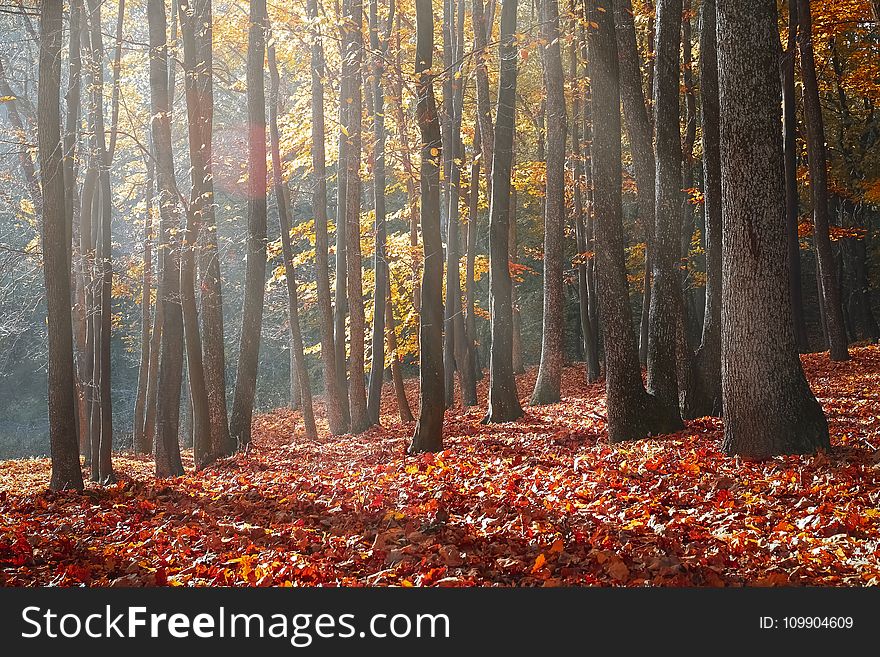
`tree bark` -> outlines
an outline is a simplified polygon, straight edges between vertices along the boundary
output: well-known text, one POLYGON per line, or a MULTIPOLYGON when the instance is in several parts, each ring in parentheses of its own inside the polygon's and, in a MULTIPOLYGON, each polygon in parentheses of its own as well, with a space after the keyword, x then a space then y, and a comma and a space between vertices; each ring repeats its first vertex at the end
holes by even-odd
POLYGON ((333 312, 329 279, 329 254, 327 184, 324 125, 324 82, 325 68, 323 38, 318 21, 317 0, 307 0, 307 13, 312 24, 311 61, 311 132, 312 142, 311 153, 314 184, 312 202, 315 219, 316 281, 324 386, 324 404, 330 432, 333 436, 343 434, 347 430, 342 411, 339 380, 337 375, 333 312))
POLYGON ((724 452, 758 460, 777 454, 813 452, 830 446, 826 420, 806 380, 800 363, 792 327, 784 228, 785 200, 778 64, 781 53, 774 0, 718 0, 718 59, 720 103, 725 112, 720 131, 722 211, 724 216, 722 328, 722 380, 724 412, 724 452))
POLYGON ((61 53, 63 29, 61 0, 43 0, 40 13, 38 106, 37 110, 40 175, 43 195, 42 235, 44 274, 47 302, 48 354, 48 396, 51 466, 50 489, 55 490, 71 489, 82 490, 84 486, 79 458, 74 391, 74 373, 72 321, 70 301, 70 243, 67 238, 63 168, 60 123, 61 53))
POLYGON ((148 156, 146 165, 147 175, 145 194, 145 212, 143 246, 143 266, 141 308, 141 354, 133 418, 133 448, 136 453, 146 453, 144 423, 151 358, 152 277, 153 192, 155 181, 155 167, 152 158, 148 156))
POLYGON ((593 127, 592 158, 593 199, 595 215, 603 219, 596 222, 596 257, 598 290, 602 303, 606 374, 607 418, 609 440, 615 443, 673 431, 680 427, 680 419, 670 416, 669 411, 646 392, 642 382, 627 286, 622 218, 621 179, 621 131, 618 59, 611 0, 587 0, 587 20, 598 27, 588 30, 593 127))
POLYGON ((721 188, 721 169, 719 146, 721 117, 718 95, 718 77, 716 11, 716 0, 703 0, 700 17, 700 102, 702 136, 706 256, 707 277, 705 309, 701 343, 692 361, 688 383, 683 391, 682 412, 687 419, 722 413, 721 369, 722 227, 721 188))
POLYGON ((388 298, 385 305, 387 338, 388 342, 388 351, 391 358, 390 366, 398 411, 401 422, 408 423, 413 422, 414 418, 407 398, 397 350, 397 340, 393 307, 393 298, 389 276, 388 283, 388 298))
POLYGON ((804 314, 799 236, 798 232, 800 203, 797 176, 797 104, 795 96, 795 80, 798 21, 798 0, 787 0, 788 10, 788 21, 786 49, 780 62, 783 98, 783 119, 786 207, 786 234, 787 256, 790 273, 789 289, 796 343, 800 352, 805 354, 809 349, 804 314))
POLYGON ((416 0, 416 27, 417 33, 415 70, 417 77, 417 118, 422 140, 420 187, 424 262, 422 276, 419 342, 420 350, 420 411, 414 434, 408 449, 408 453, 435 452, 443 449, 444 385, 443 341, 443 303, 442 294, 443 256, 440 229, 440 169, 442 165, 440 125, 433 88, 433 38, 434 20, 431 0, 416 0))
POLYGON ((230 432, 241 449, 250 443, 260 348, 266 267, 267 197, 266 133, 264 67, 267 17, 265 0, 251 0, 246 79, 247 88, 248 132, 248 223, 245 289, 235 387, 230 422, 230 432))
POLYGON ((558 0, 540 0, 542 39, 546 44, 544 52, 544 82, 546 90, 546 184, 544 202, 544 255, 542 344, 539 370, 531 400, 532 406, 560 402, 564 352, 563 244, 564 240, 565 210, 566 113, 560 40, 558 0))
MULTIPOLYGON (((516 14, 518 0, 502 0, 499 57, 501 64, 492 165, 492 179, 489 238, 490 262, 490 304, 491 326, 490 377, 487 413, 483 423, 506 422, 516 420, 523 415, 517 392, 513 363, 513 314, 511 278, 509 268, 510 186, 515 125, 515 107, 517 76, 516 14)), ((484 145, 489 134, 483 131, 484 145)))
MULTIPOLYGON (((154 443, 155 472, 157 477, 175 477, 183 474, 178 435, 179 431, 183 357, 183 327, 180 300, 180 246, 178 234, 180 223, 177 190, 174 171, 170 115, 165 0, 148 0, 147 10, 150 45, 150 85, 153 151, 156 161, 157 188, 160 213, 160 249, 162 266, 160 275, 156 323, 161 322, 161 343, 156 386, 156 425, 154 443)), ((148 391, 148 405, 152 401, 148 391)), ((154 326, 154 336, 158 333, 154 326)))
POLYGON ((821 286, 820 302, 824 309, 830 358, 834 361, 844 361, 849 359, 847 338, 843 315, 840 290, 829 234, 829 224, 827 166, 825 136, 813 50, 811 14, 809 0, 798 0, 799 33, 798 38, 801 58, 806 136, 810 174, 810 187, 814 221, 813 239, 817 258, 817 271, 821 286))
POLYGON ((677 330, 681 315, 681 290, 679 269, 681 198, 681 159, 679 95, 680 85, 681 0, 658 0, 655 51, 654 96, 656 159, 656 204, 654 237, 652 258, 653 264, 649 329, 647 390, 660 404, 668 415, 670 426, 684 427, 680 420, 677 369, 677 330))

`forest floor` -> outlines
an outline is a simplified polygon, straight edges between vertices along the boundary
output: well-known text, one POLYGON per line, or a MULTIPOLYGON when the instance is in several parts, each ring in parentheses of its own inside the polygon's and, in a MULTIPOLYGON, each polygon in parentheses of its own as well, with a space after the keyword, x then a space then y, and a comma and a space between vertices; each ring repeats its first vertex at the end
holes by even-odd
MULTIPOLYGON (((385 391, 383 425, 361 435, 305 440, 299 415, 283 409, 256 418, 252 449, 194 474, 188 453, 186 477, 155 481, 150 458, 118 453, 114 461, 120 482, 107 488, 88 483, 85 494, 47 492, 48 459, 0 461, 0 585, 247 585, 548 586, 593 585, 664 586, 880 585, 880 347, 853 348, 850 363, 830 363, 823 353, 803 357, 808 377, 829 418, 833 452, 806 457, 782 457, 759 463, 743 462, 720 453, 721 421, 710 417, 691 421, 679 434, 612 447, 605 438, 603 384, 585 385, 582 367, 566 368, 562 403, 527 410, 524 418, 512 424, 481 426, 482 407, 448 410, 445 427, 446 450, 435 455, 405 456, 413 426, 398 423, 390 387, 385 391)), ((530 393, 536 372, 530 371, 518 379, 520 394, 530 393)), ((406 381, 411 403, 417 407, 417 381, 406 381)), ((479 386, 485 400, 486 379, 479 386)))

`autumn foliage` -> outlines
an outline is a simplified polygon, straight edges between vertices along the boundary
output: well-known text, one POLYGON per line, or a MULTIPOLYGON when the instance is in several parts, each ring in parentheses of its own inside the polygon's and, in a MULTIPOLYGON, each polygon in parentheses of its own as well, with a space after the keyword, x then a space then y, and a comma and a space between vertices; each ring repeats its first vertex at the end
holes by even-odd
MULTIPOLYGON (((761 463, 741 462, 719 452, 722 421, 711 417, 691 421, 680 434, 623 445, 609 446, 604 433, 604 384, 585 385, 581 366, 566 368, 562 403, 531 409, 517 423, 489 426, 479 424, 481 409, 447 411, 444 452, 405 457, 411 427, 396 422, 391 389, 384 391, 382 426, 361 435, 306 441, 300 415, 284 409, 256 418, 253 447, 202 472, 160 482, 153 478, 151 459, 121 454, 116 461, 120 482, 107 488, 91 484, 84 494, 47 492, 48 460, 6 461, 0 467, 0 585, 117 586, 166 585, 499 586, 611 586, 880 585, 880 557, 876 549, 880 528, 880 463, 877 449, 880 438, 880 347, 853 348, 853 361, 833 364, 820 354, 803 357, 808 377, 829 419, 834 452, 805 457, 780 457, 761 463)), ((531 389, 534 370, 519 379, 520 391, 531 389)), ((414 403, 414 381, 406 383, 414 403)))

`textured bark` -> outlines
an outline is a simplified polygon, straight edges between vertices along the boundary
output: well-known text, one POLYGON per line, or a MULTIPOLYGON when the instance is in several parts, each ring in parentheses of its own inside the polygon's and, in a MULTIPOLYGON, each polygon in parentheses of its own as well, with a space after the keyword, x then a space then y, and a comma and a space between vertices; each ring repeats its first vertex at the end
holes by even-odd
POLYGON ((807 383, 798 356, 791 320, 784 228, 785 202, 778 63, 781 53, 777 25, 776 3, 771 0, 718 0, 718 60, 720 105, 725 111, 720 133, 724 233, 723 242, 722 379, 724 406, 724 452, 756 459, 787 453, 807 453, 830 447, 826 420, 807 383))
POLYGON ((112 275, 112 248, 111 233, 112 201, 110 179, 111 156, 106 145, 103 105, 103 47, 100 4, 98 0, 88 0, 91 34, 91 64, 93 68, 92 91, 95 97, 95 117, 96 155, 98 162, 98 196, 100 200, 100 216, 97 224, 98 234, 96 242, 96 271, 101 279, 95 311, 98 318, 95 337, 95 357, 98 403, 100 418, 100 437, 98 447, 98 458, 92 453, 92 479, 104 483, 112 483, 115 479, 112 466, 112 451, 113 427, 111 382, 112 275))
MULTIPOLYGON (((490 265, 490 303, 491 325, 490 377, 487 414, 482 422, 508 422, 518 419, 523 413, 519 400, 514 373, 512 348, 514 334, 511 278, 509 268, 509 252, 511 177, 515 123, 515 108, 517 73, 517 46, 515 41, 517 0, 502 0, 501 29, 499 49, 499 59, 501 63, 492 166, 492 178, 489 237, 490 265)), ((484 130, 484 144, 488 136, 484 130)))
MULTIPOLYGON (((182 475, 183 471, 178 440, 183 357, 183 331, 180 295, 179 227, 180 223, 177 188, 175 183, 170 116, 165 0, 148 0, 147 11, 149 27, 150 59, 151 132, 156 166, 158 201, 160 212, 160 240, 161 266, 156 323, 161 322, 161 343, 156 386, 156 425, 153 443, 154 449, 155 472, 157 477, 170 477, 182 475)), ((148 391, 148 404, 152 402, 148 391)))
POLYGON ((146 454, 144 422, 151 357, 151 331, 153 278, 152 263, 153 206, 155 179, 155 167, 152 158, 148 158, 146 166, 147 170, 147 177, 145 191, 145 212, 143 246, 143 266, 141 308, 141 342, 140 347, 141 355, 138 373, 138 379, 133 416, 133 448, 136 453, 146 454))
POLYGON ((408 453, 440 451, 443 445, 444 390, 442 277, 443 273, 442 244, 440 230, 440 202, 441 134, 433 88, 433 34, 434 22, 430 0, 416 0, 416 26, 417 34, 415 70, 417 77, 417 118, 422 140, 420 187, 424 262, 422 281, 419 342, 420 350, 420 407, 418 420, 408 453))
POLYGON ((186 214, 186 227, 183 237, 181 260, 181 299, 186 349, 188 390, 192 416, 193 455, 196 469, 201 469, 215 460, 219 454, 219 446, 212 441, 200 326, 196 295, 196 253, 204 218, 205 200, 204 186, 206 175, 203 144, 211 137, 204 127, 206 107, 208 100, 203 92, 205 85, 203 71, 205 67, 198 41, 201 41, 202 7, 188 0, 178 0, 179 18, 183 44, 183 56, 184 83, 188 123, 188 141, 190 158, 191 188, 190 202, 186 214))
POLYGON ((305 435, 307 439, 314 440, 318 437, 314 414, 310 379, 305 361, 304 348, 298 305, 298 293, 294 263, 294 255, 290 238, 291 226, 288 209, 290 206, 284 183, 280 153, 278 122, 280 78, 276 60, 274 44, 270 40, 267 50, 270 75, 270 91, 269 122, 274 189, 278 208, 279 226, 282 245, 282 255, 285 267, 285 278, 288 300, 288 316, 292 357, 291 379, 298 381, 297 389, 304 422, 305 435))
POLYGON ((61 52, 63 28, 61 0, 44 0, 41 7, 39 50, 39 72, 37 116, 40 175, 43 195, 42 218, 42 235, 44 274, 47 304, 48 353, 48 397, 51 468, 50 489, 55 490, 84 489, 77 438, 72 322, 70 299, 70 243, 67 239, 63 169, 60 127, 61 52))
POLYGON ((805 323, 801 271, 801 260, 798 230, 800 203, 797 176, 797 104, 795 94, 795 80, 798 21, 798 0, 788 0, 788 23, 786 49, 780 62, 783 98, 784 161, 785 165, 786 213, 786 234, 787 256, 790 273, 789 291, 796 342, 801 353, 807 352, 809 348, 805 323))
POLYGON ((622 218, 621 182, 621 132, 618 60, 611 0, 587 0, 587 19, 599 27, 588 31, 590 59, 589 70, 592 87, 592 113, 594 125, 592 145, 592 172, 596 221, 596 255, 599 293, 602 300, 605 354, 608 434, 611 442, 639 439, 652 434, 665 433, 676 429, 680 424, 646 392, 642 382, 627 286, 622 218))
POLYGON ((557 0, 540 0, 542 39, 546 44, 544 52, 544 82, 546 90, 546 182, 544 202, 544 253, 542 347, 538 374, 531 400, 532 405, 555 403, 561 399, 561 384, 564 355, 563 247, 565 220, 565 193, 566 119, 563 71, 559 33, 559 14, 557 0))
POLYGON ((246 79, 247 89, 248 137, 248 219, 245 287, 235 388, 230 419, 230 433, 241 449, 250 443, 260 346, 266 269, 267 208, 266 122, 265 113, 266 107, 263 71, 266 35, 266 0, 251 0, 246 79))
POLYGON ((393 23, 395 8, 394 0, 389 0, 389 11, 384 33, 380 36, 377 0, 370 0, 369 20, 370 32, 370 47, 373 53, 372 76, 374 152, 373 181, 374 215, 374 273, 375 277, 373 301, 374 305, 371 347, 371 364, 367 410, 368 421, 372 424, 378 424, 380 419, 381 394, 385 371, 386 311, 386 302, 389 286, 389 274, 386 256, 386 209, 385 204, 386 180, 385 143, 386 139, 383 78, 384 70, 384 61, 387 55, 391 27, 393 23))
POLYGON ((830 357, 832 361, 844 361, 849 359, 846 330, 844 323, 839 282, 836 276, 836 271, 829 233, 829 220, 827 166, 825 135, 813 50, 811 14, 809 0, 798 0, 799 28, 798 40, 801 58, 801 67, 804 95, 805 128, 810 174, 810 186, 814 223, 813 239, 817 260, 817 271, 821 287, 820 302, 823 306, 830 357))
POLYGON ((705 309, 701 343, 692 361, 688 383, 683 391, 682 414, 688 418, 722 414, 721 376, 721 333, 722 255, 721 242, 722 230, 720 154, 719 150, 720 110, 718 95, 716 0, 703 0, 700 17, 700 102, 702 136, 706 256, 707 277, 705 309))
MULTIPOLYGON (((656 171, 656 193, 655 225, 652 258, 653 265, 649 328, 647 390, 665 409, 673 426, 679 413, 677 365, 677 332, 681 309, 681 289, 679 273, 681 192, 681 151, 679 117, 681 0, 659 0, 657 4, 657 27, 655 45, 654 108, 655 113, 656 171)), ((679 416, 677 426, 682 426, 679 416)))
POLYGON ((633 162, 633 172, 636 183, 639 218, 644 234, 646 246, 642 311, 640 319, 640 337, 639 356, 642 363, 647 364, 649 316, 651 297, 651 277, 652 261, 650 255, 653 240, 655 216, 655 183, 656 167, 651 123, 642 84, 642 63, 638 47, 631 0, 615 1, 615 26, 620 66, 620 91, 626 128, 633 162))
POLYGON ((323 39, 317 19, 317 0, 307 0, 308 17, 312 23, 311 66, 311 128, 312 144, 311 153, 314 184, 312 202, 315 219, 316 282, 319 317, 324 386, 324 402, 330 433, 337 436, 348 430, 342 414, 340 385, 337 375, 333 315, 329 278, 329 253, 326 165, 324 126, 324 86, 322 77, 325 73, 323 39))

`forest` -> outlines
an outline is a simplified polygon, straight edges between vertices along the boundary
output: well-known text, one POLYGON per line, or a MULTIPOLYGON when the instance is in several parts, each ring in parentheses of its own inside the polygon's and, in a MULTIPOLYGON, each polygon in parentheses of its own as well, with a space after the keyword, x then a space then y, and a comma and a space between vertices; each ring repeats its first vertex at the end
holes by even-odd
POLYGON ((0 2, 0 460, 0 586, 865 586, 880 583, 880 1, 869 0, 4 0, 0 2))

